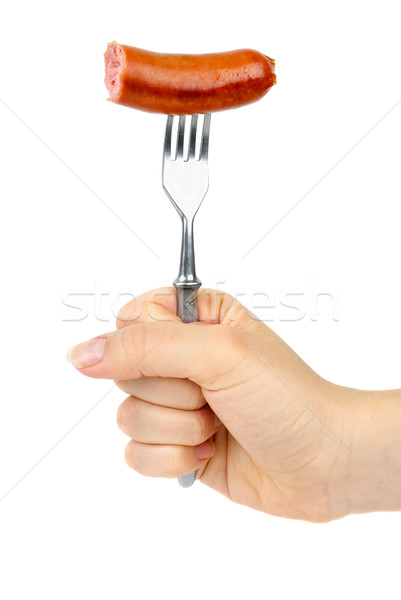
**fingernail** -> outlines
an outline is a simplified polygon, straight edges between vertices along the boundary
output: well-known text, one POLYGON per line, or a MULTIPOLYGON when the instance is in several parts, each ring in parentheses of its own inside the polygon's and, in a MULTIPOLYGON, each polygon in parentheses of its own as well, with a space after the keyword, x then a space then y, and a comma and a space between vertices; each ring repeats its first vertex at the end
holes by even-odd
POLYGON ((93 366, 100 362, 103 357, 107 340, 106 338, 96 338, 72 347, 67 353, 66 357, 67 361, 77 368, 93 366))
POLYGON ((198 459, 202 459, 209 458, 213 456, 215 452, 215 446, 213 442, 207 441, 200 445, 196 446, 196 452, 198 459))
POLYGON ((215 428, 219 427, 222 423, 222 422, 218 417, 217 415, 214 415, 214 424, 215 428))

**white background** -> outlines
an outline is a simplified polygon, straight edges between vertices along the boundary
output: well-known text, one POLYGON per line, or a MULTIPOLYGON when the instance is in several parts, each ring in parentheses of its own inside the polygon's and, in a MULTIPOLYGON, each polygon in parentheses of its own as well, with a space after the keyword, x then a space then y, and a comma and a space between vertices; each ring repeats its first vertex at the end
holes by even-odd
POLYGON ((400 388, 401 283, 400 268, 401 135, 400 16, 399 1, 204 1, 200 3, 155 0, 150 3, 71 0, 67 3, 24 0, 3 6, 0 22, 1 75, 0 82, 1 303, 0 506, 0 594, 2 598, 80 599, 294 598, 321 599, 400 598, 399 563, 401 515, 396 513, 353 516, 323 526, 281 519, 235 505, 200 483, 183 491, 174 480, 144 478, 127 467, 122 456, 127 440, 115 424, 116 409, 125 396, 108 381, 86 379, 64 362, 69 346, 114 328, 113 313, 120 293, 136 295, 173 282, 178 270, 180 222, 161 187, 161 156, 165 118, 106 103, 103 56, 108 40, 158 51, 198 53, 252 47, 276 59, 277 84, 261 102, 212 117, 210 156, 210 189, 196 219, 197 272, 205 285, 235 293, 289 343, 321 375, 340 384, 369 389, 400 388), (298 310, 282 307, 287 293, 297 293, 298 310), (269 294, 271 308, 263 308, 262 298, 257 293, 269 294), (85 294, 73 297, 78 310, 65 305, 71 294, 85 294), (99 307, 99 290, 105 294, 99 307))

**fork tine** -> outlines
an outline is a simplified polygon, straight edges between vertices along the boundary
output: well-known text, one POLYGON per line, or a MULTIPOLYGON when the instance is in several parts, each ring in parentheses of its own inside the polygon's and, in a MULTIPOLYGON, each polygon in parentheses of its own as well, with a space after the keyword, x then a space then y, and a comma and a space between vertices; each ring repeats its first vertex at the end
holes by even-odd
POLYGON ((171 160, 171 147, 172 133, 173 121, 174 117, 170 115, 169 115, 167 119, 166 130, 165 134, 164 147, 164 153, 163 155, 165 160, 171 160))
POLYGON ((197 129, 198 115, 197 114, 193 115, 192 114, 191 122, 190 135, 188 160, 193 159, 195 158, 196 146, 196 137, 197 129))
POLYGON ((202 133, 201 145, 200 156, 200 160, 205 160, 206 162, 208 158, 209 136, 210 130, 211 114, 205 114, 204 119, 202 133))
POLYGON ((181 159, 183 158, 184 148, 184 141, 185 123, 185 119, 186 121, 185 115, 179 117, 178 131, 177 138, 177 148, 176 159, 181 159))

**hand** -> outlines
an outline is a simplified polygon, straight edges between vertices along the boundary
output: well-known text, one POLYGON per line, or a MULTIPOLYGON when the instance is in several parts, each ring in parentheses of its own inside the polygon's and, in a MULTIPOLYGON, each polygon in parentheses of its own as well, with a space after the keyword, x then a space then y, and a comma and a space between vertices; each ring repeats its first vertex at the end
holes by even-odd
MULTIPOLYGON (((105 334, 71 349, 71 362, 84 374, 90 377, 114 379, 119 388, 129 395, 120 406, 117 418, 119 426, 131 439, 126 448, 126 462, 143 475, 173 478, 198 470, 198 479, 234 501, 274 515, 320 522, 367 510, 400 510, 401 501, 382 477, 392 478, 391 473, 378 474, 358 452, 377 467, 377 460, 368 443, 369 411, 377 400, 368 393, 337 386, 323 379, 309 367, 270 329, 229 294, 202 288, 198 295, 199 322, 184 324, 176 315, 176 296, 174 288, 162 288, 145 294, 130 302, 120 311, 115 332, 105 334)), ((386 431, 387 423, 383 417, 382 429, 386 431)))

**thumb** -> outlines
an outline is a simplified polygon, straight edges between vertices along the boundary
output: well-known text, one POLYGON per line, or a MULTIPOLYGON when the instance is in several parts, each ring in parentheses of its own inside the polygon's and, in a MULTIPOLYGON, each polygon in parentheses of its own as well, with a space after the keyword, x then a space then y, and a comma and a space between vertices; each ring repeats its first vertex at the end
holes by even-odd
POLYGON ((120 380, 136 379, 143 376, 152 377, 164 377, 187 378, 208 389, 218 389, 224 376, 229 372, 237 373, 244 360, 244 346, 242 342, 242 331, 225 325, 201 323, 197 322, 185 324, 181 322, 162 321, 158 322, 137 323, 88 341, 73 347, 69 354, 70 362, 84 374, 90 377, 120 380))

